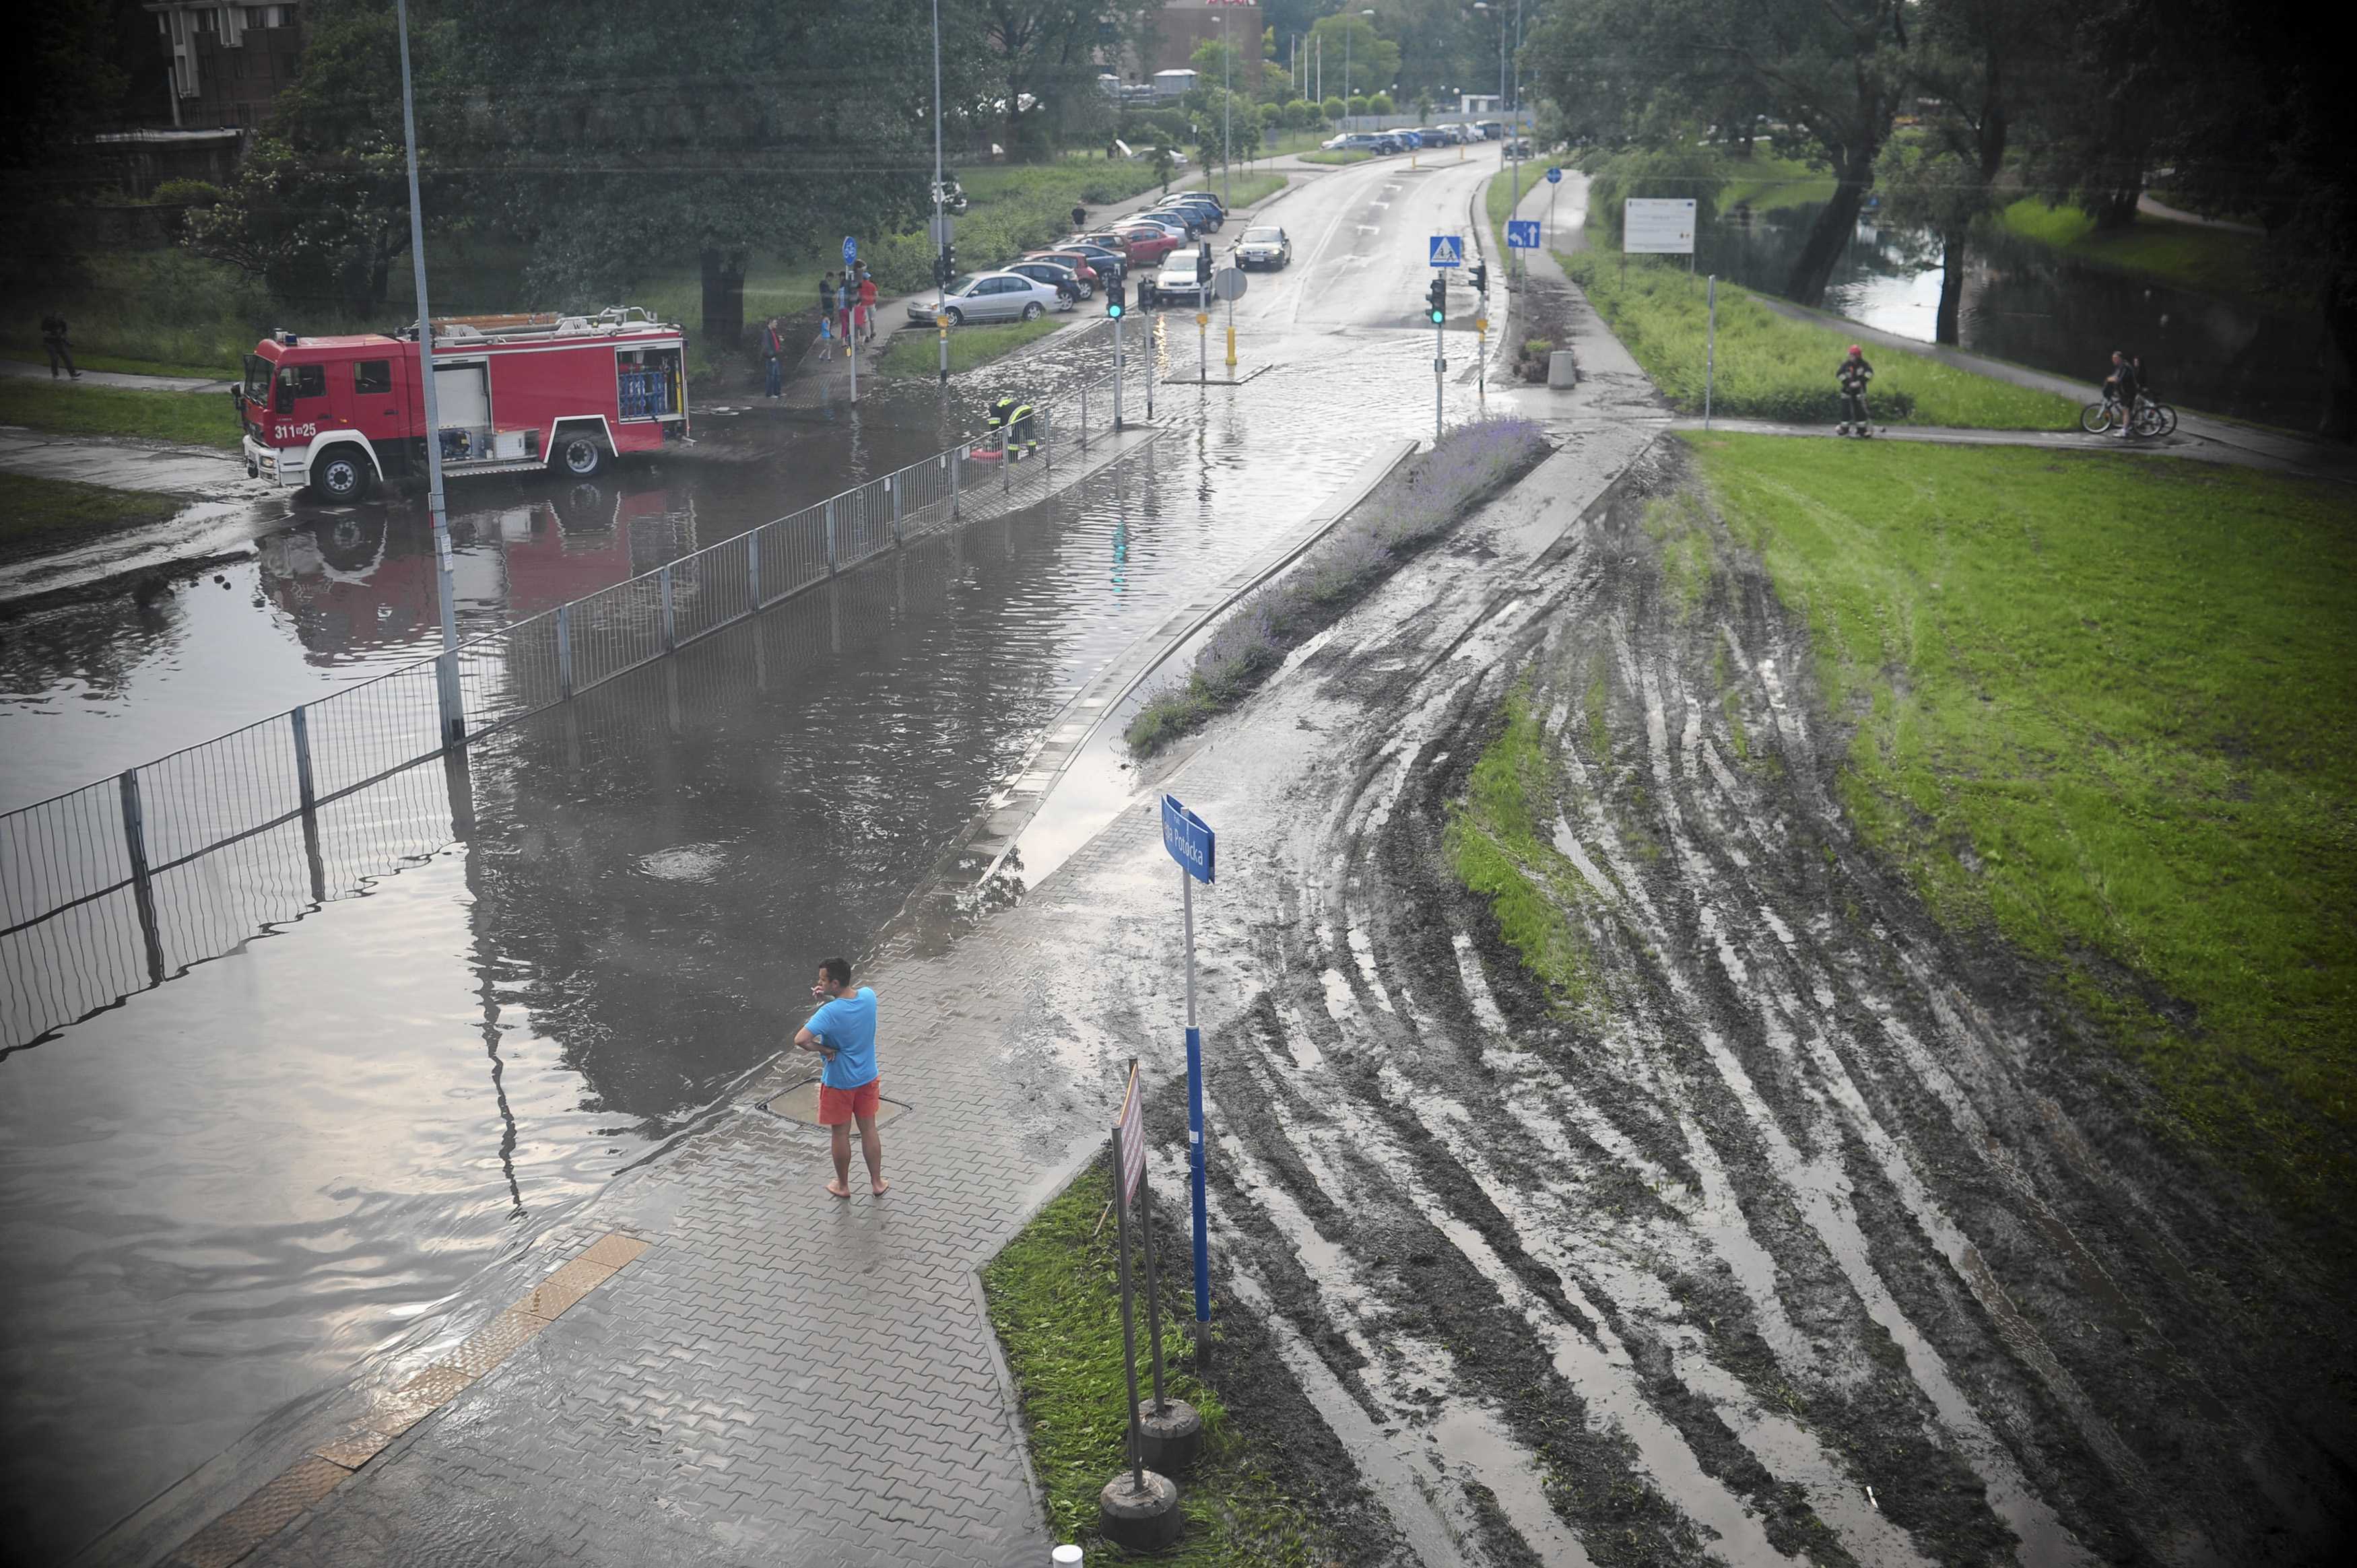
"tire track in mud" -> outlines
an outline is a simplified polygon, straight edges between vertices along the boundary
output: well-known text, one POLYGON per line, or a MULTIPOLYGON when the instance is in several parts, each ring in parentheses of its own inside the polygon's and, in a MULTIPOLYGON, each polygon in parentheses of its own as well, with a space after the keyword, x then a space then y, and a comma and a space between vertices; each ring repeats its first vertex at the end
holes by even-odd
POLYGON ((1636 521, 1645 491, 1674 481, 1674 459, 1652 460, 1626 498, 1507 586, 1478 590, 1479 553, 1461 542, 1421 573, 1426 611, 1373 629, 1348 621, 1296 669, 1292 706, 1320 758, 1275 813, 1286 828, 1253 880, 1268 889, 1223 952, 1252 1001, 1211 1069, 1224 1116, 1214 1185, 1268 1298, 1394 1447, 1483 1490, 1472 1505, 1426 1487, 1451 1525, 1494 1560, 1771 1563, 2291 1561, 2334 1528, 2333 1459, 2269 1402, 2233 1393, 2252 1359, 2198 1319, 2202 1208, 2146 1191, 2112 1166, 2058 1097, 2054 1066, 2020 1034, 2021 1003, 1960 960, 1855 843, 1821 773, 1799 644, 1755 571, 1719 572, 1701 605, 1672 605, 1636 521), (1544 994, 1446 869, 1441 831, 1515 682, 1523 681, 1561 795, 1536 825, 1562 860, 1547 893, 1588 950, 1595 984, 1577 1004, 1544 994))

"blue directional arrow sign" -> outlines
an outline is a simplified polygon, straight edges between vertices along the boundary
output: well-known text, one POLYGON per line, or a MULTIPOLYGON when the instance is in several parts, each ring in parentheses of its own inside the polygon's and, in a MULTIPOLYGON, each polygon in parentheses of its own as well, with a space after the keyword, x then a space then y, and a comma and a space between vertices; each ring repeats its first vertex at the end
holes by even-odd
POLYGON ((1547 169, 1545 178, 1552 184, 1560 183, 1562 177, 1562 169, 1558 166, 1551 166, 1547 169))
POLYGON ((842 242, 842 253, 845 265, 850 265, 856 263, 857 256, 857 244, 855 237, 846 236, 842 242))
POLYGON ((1436 235, 1429 238, 1428 265, 1437 268, 1444 267, 1455 268, 1463 266, 1463 250, 1461 238, 1454 235, 1436 235))
POLYGON ((1507 243, 1510 248, 1533 249, 1540 248, 1540 224, 1538 220, 1510 220, 1507 223, 1507 243))

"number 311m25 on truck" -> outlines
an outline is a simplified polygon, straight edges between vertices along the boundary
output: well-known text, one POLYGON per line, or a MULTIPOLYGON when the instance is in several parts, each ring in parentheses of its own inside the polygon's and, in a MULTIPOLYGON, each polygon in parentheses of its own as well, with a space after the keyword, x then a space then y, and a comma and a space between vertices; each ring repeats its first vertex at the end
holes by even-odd
MULTIPOLYGON (((439 430, 436 433, 447 477, 546 469, 575 479, 595 477, 611 459, 688 439, 683 331, 635 306, 586 316, 522 315, 437 318, 434 324, 433 357, 439 430)), ((397 336, 373 334, 307 338, 278 332, 245 357, 243 383, 235 392, 247 471, 338 502, 357 499, 391 475, 425 472, 428 432, 414 327, 397 336)))

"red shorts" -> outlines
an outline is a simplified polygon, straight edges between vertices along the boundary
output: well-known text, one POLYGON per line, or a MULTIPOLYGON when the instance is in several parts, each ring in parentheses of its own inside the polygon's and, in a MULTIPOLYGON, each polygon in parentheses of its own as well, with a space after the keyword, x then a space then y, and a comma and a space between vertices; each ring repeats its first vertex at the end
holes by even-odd
POLYGON ((819 1123, 830 1127, 846 1124, 857 1118, 872 1119, 877 1114, 880 1100, 880 1076, 855 1089, 840 1090, 822 1083, 819 1095, 819 1123))

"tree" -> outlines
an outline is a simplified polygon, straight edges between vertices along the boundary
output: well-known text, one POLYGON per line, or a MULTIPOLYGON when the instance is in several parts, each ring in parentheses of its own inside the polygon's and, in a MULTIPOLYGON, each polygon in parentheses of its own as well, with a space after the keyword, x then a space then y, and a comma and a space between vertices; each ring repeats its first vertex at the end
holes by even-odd
POLYGON ((1207 93, 1204 110, 1199 123, 1199 161, 1205 169, 1225 166, 1230 151, 1237 160, 1249 160, 1261 145, 1260 124, 1256 106, 1241 93, 1228 94, 1214 87, 1207 93), (1232 117, 1223 122, 1223 108, 1232 111, 1232 117))
POLYGON ((1388 93, 1378 92, 1370 96, 1368 102, 1370 113, 1379 116, 1389 116, 1395 113, 1395 102, 1388 93))
POLYGON ((1323 120, 1329 124, 1340 121, 1349 111, 1345 102, 1340 97, 1329 96, 1320 102, 1319 108, 1323 120))
POLYGON ((1375 26, 1355 10, 1320 17, 1309 29, 1310 38, 1319 40, 1329 80, 1339 66, 1349 80, 1343 83, 1347 91, 1361 91, 1370 84, 1388 84, 1397 78, 1401 59, 1399 46, 1377 33, 1375 26))
POLYGON ((1415 101, 1420 124, 1428 124, 1431 120, 1435 105, 1435 101, 1429 90, 1418 91, 1415 101))
POLYGON ((1261 62, 1238 45, 1223 44, 1215 35, 1199 44, 1189 58, 1189 67, 1198 72, 1198 88, 1219 89, 1226 85, 1243 96, 1258 96, 1261 62))
POLYGON ((1371 101, 1365 94, 1355 94, 1347 99, 1347 111, 1353 117, 1363 116, 1371 113, 1371 101))
POLYGON ((1577 104, 1582 129, 1603 139, 1664 146, 1700 115, 1725 128, 1763 111, 1798 131, 1805 156, 1833 171, 1836 188, 1817 215, 1787 278, 1785 293, 1803 304, 1818 304, 1852 231, 1897 113, 1914 88, 1915 60, 1909 30, 1917 0, 1565 0, 1546 13, 1532 37, 1527 54, 1543 91, 1559 103, 1577 104))
MULTIPOLYGON (((1131 24, 1117 12, 1102 12, 1093 0, 963 0, 971 10, 996 70, 1003 143, 1010 157, 1044 156, 1054 146, 1059 118, 1095 90, 1098 51, 1107 47, 1118 52, 1131 24)), ((945 30, 957 0, 943 7, 945 30)))
MULTIPOLYGON (((382 308, 389 295, 393 265, 409 251, 410 216, 406 154, 403 140, 398 38, 392 6, 361 0, 332 0, 314 6, 300 71, 276 102, 268 133, 257 137, 218 201, 187 212, 183 242, 197 253, 224 260, 262 279, 281 299, 357 317, 382 308)), ((412 54, 421 98, 432 101, 452 37, 447 18, 413 26, 412 54)), ((421 127, 420 164, 425 212, 436 231, 446 231, 462 217, 445 202, 454 192, 436 174, 436 144, 421 127)))

